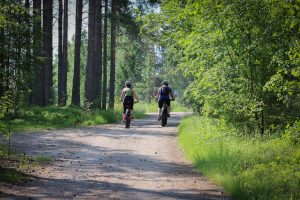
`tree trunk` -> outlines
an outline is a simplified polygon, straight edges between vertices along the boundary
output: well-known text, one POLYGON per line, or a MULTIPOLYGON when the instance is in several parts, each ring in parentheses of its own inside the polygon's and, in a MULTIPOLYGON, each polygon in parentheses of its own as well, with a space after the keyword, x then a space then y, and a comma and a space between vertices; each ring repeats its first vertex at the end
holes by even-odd
POLYGON ((95 75, 94 82, 94 95, 93 100, 96 104, 95 106, 100 108, 101 104, 101 91, 102 67, 102 19, 102 0, 97 0, 96 3, 96 7, 95 22, 96 20, 95 29, 95 58, 94 77, 95 75))
POLYGON ((117 9, 116 1, 114 0, 112 0, 112 7, 111 14, 112 12, 111 21, 111 55, 110 60, 111 58, 110 65, 110 84, 109 101, 109 107, 113 109, 114 107, 115 88, 115 63, 116 45, 116 7, 117 9))
POLYGON ((73 79, 72 98, 72 104, 77 105, 75 106, 80 106, 80 55, 81 41, 81 37, 82 17, 82 10, 83 4, 82 0, 76 0, 76 22, 75 39, 75 43, 74 62, 74 72, 73 79))
MULTIPOLYGON (((1 98, 4 94, 4 85, 5 77, 4 79, 5 75, 5 59, 4 48, 1 48, 0 51, 0 96, 1 98)), ((4 44, 5 39, 4 30, 2 27, 0 30, 0 46, 2 47, 6 46, 4 44)))
POLYGON ((53 0, 43 0, 43 6, 44 10, 43 19, 43 55, 45 59, 45 61, 42 69, 43 73, 43 90, 44 90, 42 94, 43 97, 42 102, 42 106, 46 106, 52 103, 53 103, 52 94, 53 78, 53 76, 52 51, 53 49, 52 44, 53 14, 53 9, 52 4, 53 6, 53 0))
POLYGON ((88 25, 88 54, 86 71, 85 90, 85 96, 86 100, 88 103, 92 103, 93 101, 94 76, 93 71, 94 73, 95 59, 95 24, 96 0, 90 0, 89 3, 88 25))
POLYGON ((67 78, 68 60, 68 0, 64 0, 64 13, 63 32, 63 61, 62 80, 62 94, 61 105, 64 106, 66 105, 67 99, 67 78))
MULTIPOLYGON (((30 28, 26 31, 28 34, 26 38, 26 65, 29 66, 30 66, 30 73, 31 77, 29 78, 27 77, 26 83, 29 90, 30 91, 34 90, 33 89, 32 81, 31 81, 33 77, 33 70, 32 65, 33 67, 32 58, 32 51, 31 53, 32 45, 31 41, 32 35, 31 26, 32 24, 29 18, 26 20, 29 27, 30 25, 30 28)), ((33 99, 32 92, 29 92, 27 98, 27 103, 30 105, 34 104, 33 103, 33 99)), ((25 7, 29 12, 30 10, 30 4, 29 0, 25 0, 25 7)))
POLYGON ((106 110, 106 106, 107 90, 107 28, 108 10, 108 0, 105 0, 105 11, 104 20, 103 43, 103 78, 103 83, 102 100, 102 109, 105 110, 106 110))
POLYGON ((37 58, 41 57, 42 48, 41 37, 41 0, 33 0, 33 15, 34 19, 33 28, 33 56, 34 54, 33 62, 33 66, 32 95, 33 103, 37 105, 42 105, 42 83, 43 79, 41 64, 40 60, 37 58))
POLYGON ((62 83, 63 81, 62 74, 64 66, 63 63, 63 43, 62 39, 63 35, 62 25, 63 21, 63 0, 59 0, 59 6, 58 26, 58 105, 62 105, 61 104, 63 97, 63 88, 62 83))

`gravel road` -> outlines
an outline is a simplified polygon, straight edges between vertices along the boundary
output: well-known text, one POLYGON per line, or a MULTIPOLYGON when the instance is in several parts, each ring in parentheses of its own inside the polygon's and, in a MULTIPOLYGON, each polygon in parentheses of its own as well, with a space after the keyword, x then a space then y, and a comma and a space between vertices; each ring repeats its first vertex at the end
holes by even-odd
POLYGON ((51 157, 51 162, 30 172, 30 178, 27 183, 13 186, 8 184, 0 183, 0 199, 128 199, 132 200, 175 199, 229 199, 223 193, 221 188, 214 185, 192 167, 191 163, 185 159, 177 141, 178 123, 185 113, 173 113, 166 128, 158 124, 155 113, 150 114, 145 119, 133 120, 131 129, 125 129, 122 124, 113 124, 74 129, 52 130, 39 133, 25 133, 15 134, 13 138, 13 147, 30 155, 40 155, 51 157))

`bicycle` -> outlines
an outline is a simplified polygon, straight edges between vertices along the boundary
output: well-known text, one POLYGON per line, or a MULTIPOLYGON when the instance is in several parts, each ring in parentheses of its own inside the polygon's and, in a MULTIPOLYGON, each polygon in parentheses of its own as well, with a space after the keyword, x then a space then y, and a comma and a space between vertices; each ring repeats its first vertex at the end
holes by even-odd
MULTIPOLYGON (((166 103, 164 101, 163 107, 162 105, 161 118, 161 126, 163 126, 163 127, 167 125, 167 121, 169 116, 168 115, 168 107, 166 103)), ((170 99, 170 101, 174 101, 174 99, 170 99)))
MULTIPOLYGON (((126 104, 125 107, 126 108, 125 113, 125 128, 130 128, 131 121, 132 117, 132 116, 131 112, 132 114, 130 107, 130 105, 126 104)), ((136 101, 135 103, 137 103, 136 101)))

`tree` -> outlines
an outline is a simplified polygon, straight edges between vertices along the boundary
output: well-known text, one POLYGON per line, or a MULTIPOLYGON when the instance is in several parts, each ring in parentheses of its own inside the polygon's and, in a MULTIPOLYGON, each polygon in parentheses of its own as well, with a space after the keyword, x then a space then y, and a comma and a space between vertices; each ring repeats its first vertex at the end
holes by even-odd
POLYGON ((77 105, 75 106, 80 106, 80 57, 81 41, 81 37, 82 17, 82 10, 83 4, 82 0, 76 0, 76 23, 75 38, 74 65, 73 87, 72 92, 72 104, 77 105))
MULTIPOLYGON (((180 69, 183 74, 193 80, 186 91, 194 106, 201 113, 208 116, 221 118, 237 127, 247 128, 248 133, 259 133, 263 135, 267 129, 273 126, 284 126, 299 117, 298 109, 295 103, 296 97, 288 98, 290 102, 288 107, 279 101, 272 90, 267 91, 265 86, 275 84, 284 77, 289 77, 289 83, 297 83, 297 70, 290 70, 294 64, 287 58, 291 49, 298 49, 293 47, 296 43, 295 31, 290 31, 291 24, 286 22, 294 18, 295 11, 289 12, 289 1, 272 1, 266 0, 258 2, 254 0, 229 2, 213 1, 181 1, 171 0, 162 2, 161 13, 151 13, 145 18, 144 28, 149 34, 161 39, 159 44, 166 49, 166 53, 172 60, 174 71, 180 69), (280 65, 282 69, 276 74, 277 69, 280 65), (285 116, 283 121, 280 116, 285 116), (275 78, 269 81, 271 77, 275 78)), ((281 90, 286 87, 282 82, 281 90)))
POLYGON ((29 84, 32 78, 32 72, 33 72, 31 51, 32 47, 31 41, 32 37, 31 30, 33 26, 34 19, 31 15, 29 1, 22 1, 10 2, 2 1, 0 4, 0 43, 1 47, 0 54, 0 102, 1 106, 6 106, 7 109, 1 107, 1 118, 3 117, 10 120, 18 115, 20 106, 27 103, 28 99, 28 92, 31 85, 29 84))
POLYGON ((117 23, 116 19, 117 4, 116 0, 112 0, 111 17, 111 45, 110 64, 110 82, 109 101, 109 107, 113 109, 114 107, 115 89, 115 70, 116 48, 117 30, 117 23))
POLYGON ((107 30, 108 12, 108 0, 104 0, 104 22, 103 39, 103 81, 102 86, 103 84, 102 95, 102 107, 101 107, 104 111, 106 108, 107 90, 107 30))
POLYGON ((85 97, 87 102, 92 103, 93 103, 94 99, 93 100, 94 94, 93 95, 94 90, 94 76, 95 56, 95 28, 96 20, 95 22, 96 6, 96 0, 90 0, 89 3, 88 23, 88 55, 86 71, 85 91, 85 97))
POLYGON ((59 38, 58 59, 58 105, 60 106, 64 106, 66 105, 67 97, 67 78, 68 58, 68 0, 64 0, 64 4, 63 6, 64 8, 62 10, 62 0, 59 0, 59 21, 58 19, 59 25, 59 38), (62 14, 64 15, 63 19, 63 32, 62 29, 62 14))
POLYGON ((33 55, 35 55, 33 59, 33 67, 31 85, 31 94, 32 102, 37 105, 41 105, 42 84, 41 73, 41 63, 42 65, 41 58, 42 47, 41 38, 42 34, 41 21, 41 0, 33 0, 33 39, 32 37, 33 43, 33 55))
POLYGON ((95 107, 101 107, 101 94, 102 68, 102 0, 97 0, 95 5, 96 7, 95 22, 96 20, 95 29, 95 57, 94 76, 94 95, 93 100, 95 104, 95 107))
POLYGON ((43 56, 45 60, 43 65, 41 69, 40 80, 42 80, 42 90, 40 96, 41 96, 41 100, 39 103, 40 106, 46 106, 52 103, 53 99, 52 98, 53 74, 52 55, 52 40, 53 36, 52 32, 53 26, 53 9, 52 4, 53 6, 53 0, 43 0, 43 11, 44 9, 43 18, 43 43, 42 56, 43 56))
POLYGON ((61 103, 63 106, 66 105, 67 97, 68 97, 67 92, 67 78, 68 60, 68 0, 64 0, 64 15, 63 34, 63 62, 62 81, 62 96, 63 94, 61 101, 62 99, 61 103))
POLYGON ((63 101, 63 77, 62 77, 64 65, 63 60, 63 39, 62 41, 63 33, 63 28, 62 30, 63 22, 63 0, 59 0, 58 23, 58 105, 62 105, 63 101))

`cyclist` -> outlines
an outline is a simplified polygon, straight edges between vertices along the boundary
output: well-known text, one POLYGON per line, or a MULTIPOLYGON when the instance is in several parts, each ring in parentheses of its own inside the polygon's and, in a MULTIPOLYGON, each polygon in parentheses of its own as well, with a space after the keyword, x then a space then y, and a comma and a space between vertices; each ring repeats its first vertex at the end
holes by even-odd
POLYGON ((167 80, 164 80, 162 83, 162 87, 160 87, 157 94, 158 104, 158 121, 162 120, 161 119, 161 112, 163 104, 166 103, 167 105, 168 117, 170 117, 170 96, 174 101, 174 95, 173 97, 172 89, 168 86, 169 84, 167 80))
POLYGON ((126 105, 130 105, 129 106, 132 111, 131 112, 132 115, 133 113, 133 109, 134 99, 136 103, 140 101, 139 100, 138 96, 137 96, 135 91, 132 89, 132 85, 130 81, 126 81, 125 83, 125 87, 122 89, 121 96, 121 101, 123 102, 123 106, 122 121, 125 122, 125 119, 126 105))

